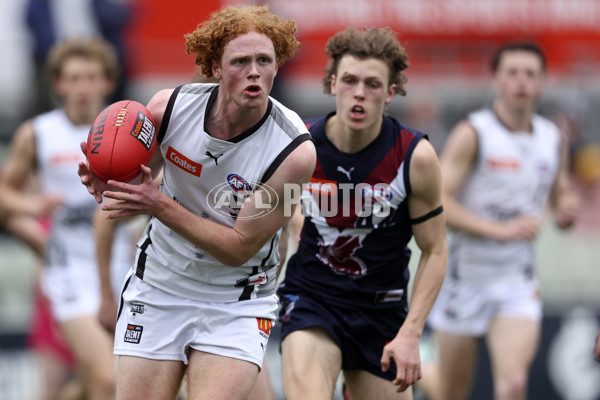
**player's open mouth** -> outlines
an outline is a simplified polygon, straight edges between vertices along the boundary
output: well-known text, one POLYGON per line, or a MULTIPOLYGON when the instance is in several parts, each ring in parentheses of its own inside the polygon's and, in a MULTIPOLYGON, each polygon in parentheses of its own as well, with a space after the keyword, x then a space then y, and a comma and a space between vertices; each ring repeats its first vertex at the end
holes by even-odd
POLYGON ((365 112, 364 108, 360 106, 354 106, 351 110, 352 113, 359 116, 362 116, 365 112))
POLYGON ((245 88, 245 93, 252 96, 256 96, 256 95, 260 94, 261 90, 260 86, 256 85, 252 85, 245 88))

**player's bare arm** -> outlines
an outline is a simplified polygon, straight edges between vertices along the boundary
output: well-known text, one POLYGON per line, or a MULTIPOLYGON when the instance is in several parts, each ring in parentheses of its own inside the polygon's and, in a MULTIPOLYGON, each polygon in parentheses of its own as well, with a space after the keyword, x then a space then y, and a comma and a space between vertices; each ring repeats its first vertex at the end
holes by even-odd
POLYGON ((113 293, 110 276, 110 262, 112 254, 112 246, 117 225, 119 220, 111 220, 106 218, 106 212, 98 208, 95 213, 92 224, 94 228, 96 244, 96 258, 100 283, 101 301, 100 307, 98 313, 99 320, 103 327, 109 331, 114 332, 116 322, 117 306, 113 293))
POLYGON ((416 243, 422 252, 414 282, 410 308, 406 319, 394 340, 385 347, 382 359, 382 367, 386 371, 393 357, 397 367, 397 376, 393 383, 399 386, 397 391, 403 391, 421 378, 419 351, 419 343, 428 314, 436 298, 444 277, 446 267, 447 251, 445 236, 445 218, 442 210, 441 185, 441 173, 435 150, 426 140, 421 140, 415 149, 411 159, 410 170, 410 179, 412 190, 408 200, 409 214, 413 224, 412 228, 416 243))
POLYGON ((7 219, 2 222, 6 230, 29 246, 38 256, 43 257, 46 249, 48 238, 48 232, 36 217, 24 214, 12 214, 7 219))
MULTIPOLYGON (((241 265, 250 258, 285 224, 289 217, 285 215, 284 200, 284 184, 295 184, 301 186, 309 181, 316 163, 316 154, 313 142, 307 141, 298 146, 282 163, 265 185, 276 192, 279 200, 276 204, 269 204, 275 209, 258 220, 244 217, 258 214, 255 199, 264 188, 260 188, 244 202, 235 225, 230 228, 202 218, 192 213, 162 193, 152 184, 149 168, 143 168, 144 176, 142 184, 134 185, 110 181, 111 185, 122 192, 105 191, 103 196, 121 201, 102 207, 108 211, 118 211, 109 215, 110 218, 142 214, 151 214, 190 242, 207 252, 225 265, 236 266, 241 265)), ((262 200, 269 196, 261 196, 262 200)))
POLYGON ((457 194, 464 185, 475 163, 477 155, 477 135, 475 129, 466 121, 461 121, 451 132, 447 140, 443 151, 440 156, 440 162, 442 173, 442 196, 446 215, 446 219, 448 226, 455 229, 467 231, 481 235, 488 236, 493 228, 489 227, 482 228, 483 221, 478 217, 466 210, 456 199, 457 194))
POLYGON ((5 216, 16 214, 26 214, 32 216, 50 215, 54 209, 63 202, 59 197, 35 194, 29 191, 32 177, 36 169, 36 144, 34 130, 31 121, 26 121, 18 128, 12 141, 9 153, 0 173, 0 208, 5 216))
POLYGON ((442 189, 443 203, 445 208, 447 224, 450 228, 467 232, 472 234, 504 241, 518 239, 533 240, 538 233, 541 223, 539 218, 532 216, 521 215, 505 222, 501 222, 481 217, 469 211, 457 201, 456 196, 469 177, 476 161, 478 144, 477 134, 471 123, 462 120, 451 132, 440 158, 442 173, 442 189))
POLYGON ((561 135, 560 160, 559 169, 551 190, 549 200, 550 207, 553 212, 556 225, 563 230, 571 227, 576 223, 577 210, 579 209, 580 201, 577 195, 572 189, 570 179, 568 168, 569 162, 568 157, 568 138, 563 134, 561 135))

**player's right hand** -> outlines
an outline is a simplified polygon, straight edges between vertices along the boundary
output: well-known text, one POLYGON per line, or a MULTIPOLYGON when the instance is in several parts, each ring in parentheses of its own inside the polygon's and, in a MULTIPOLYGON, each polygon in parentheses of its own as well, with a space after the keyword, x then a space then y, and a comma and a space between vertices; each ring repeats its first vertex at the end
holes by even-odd
MULTIPOLYGON (((107 184, 97 177, 91 170, 87 162, 80 162, 78 168, 78 175, 80 176, 82 185, 85 185, 88 191, 96 200, 98 204, 102 203, 102 196, 104 192, 108 187, 107 184)), ((82 151, 84 155, 86 155, 87 147, 87 142, 81 142, 80 146, 82 151)))

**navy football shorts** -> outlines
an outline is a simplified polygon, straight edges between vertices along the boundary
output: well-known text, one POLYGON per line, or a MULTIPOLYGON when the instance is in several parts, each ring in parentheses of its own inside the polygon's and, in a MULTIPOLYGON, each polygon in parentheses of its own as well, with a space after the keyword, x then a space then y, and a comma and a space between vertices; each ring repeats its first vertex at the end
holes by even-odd
POLYGON ((381 360, 384 346, 396 336, 404 319, 402 307, 392 308, 384 308, 380 310, 351 308, 327 305, 323 302, 299 292, 294 291, 284 286, 279 289, 279 294, 281 305, 279 320, 282 338, 292 332, 312 327, 322 327, 330 334, 342 352, 342 370, 363 370, 390 381, 396 377, 396 366, 393 359, 387 372, 383 373, 381 369, 381 360))

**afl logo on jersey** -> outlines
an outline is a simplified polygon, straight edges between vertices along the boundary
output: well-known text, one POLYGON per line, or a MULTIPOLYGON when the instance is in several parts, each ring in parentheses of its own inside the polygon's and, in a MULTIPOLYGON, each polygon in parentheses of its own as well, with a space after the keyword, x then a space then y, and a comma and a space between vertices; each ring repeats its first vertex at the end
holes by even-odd
POLYGON ((249 192, 253 191, 251 186, 245 179, 240 176, 236 174, 231 174, 227 176, 227 181, 229 185, 234 191, 239 192, 249 192))
POLYGON ((231 174, 227 176, 226 182, 217 185, 210 190, 207 195, 207 205, 216 213, 235 219, 254 219, 272 213, 279 202, 279 197, 276 191, 271 188, 267 185, 254 181, 250 182, 237 174, 231 174), (243 217, 239 217, 239 213, 246 202, 251 202, 248 206, 249 211, 243 217), (254 188, 261 188, 255 192, 254 188))

